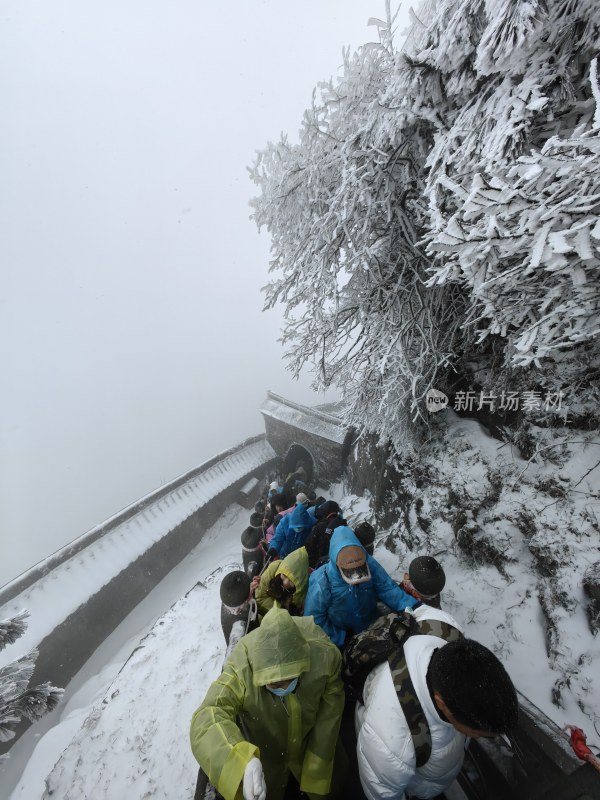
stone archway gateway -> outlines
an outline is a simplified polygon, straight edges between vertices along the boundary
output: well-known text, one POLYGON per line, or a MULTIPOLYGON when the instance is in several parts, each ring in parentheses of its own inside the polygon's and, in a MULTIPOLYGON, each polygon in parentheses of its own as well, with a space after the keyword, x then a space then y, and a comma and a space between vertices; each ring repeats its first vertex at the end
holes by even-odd
POLYGON ((302 445, 294 441, 290 446, 283 458, 282 475, 285 478, 290 473, 294 471, 299 465, 303 465, 306 475, 308 484, 313 482, 314 468, 315 459, 311 453, 302 445))
POLYGON ((298 461, 302 461, 312 483, 327 484, 340 478, 344 469, 354 434, 353 430, 346 427, 340 417, 335 414, 335 407, 328 406, 327 410, 304 406, 285 399, 269 391, 267 397, 260 409, 264 419, 267 440, 281 460, 281 467, 284 477, 296 467, 298 461))

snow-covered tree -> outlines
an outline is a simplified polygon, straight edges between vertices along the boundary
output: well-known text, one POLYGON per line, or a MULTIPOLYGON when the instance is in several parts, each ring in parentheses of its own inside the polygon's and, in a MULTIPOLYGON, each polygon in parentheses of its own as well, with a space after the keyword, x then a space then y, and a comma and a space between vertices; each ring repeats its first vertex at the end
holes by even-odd
POLYGON ((272 235, 272 279, 266 288, 266 308, 283 302, 286 320, 283 337, 293 371, 312 363, 317 387, 341 386, 349 420, 403 447, 406 417, 423 415, 426 391, 451 385, 453 373, 467 377, 474 357, 492 382, 494 369, 519 371, 534 383, 556 384, 567 352, 572 386, 578 384, 576 372, 598 362, 598 219, 600 193, 596 91, 591 65, 600 45, 600 6, 593 0, 427 0, 417 11, 407 39, 397 48, 389 1, 385 20, 376 20, 381 40, 344 55, 343 76, 321 86, 303 120, 297 145, 284 138, 260 152, 250 172, 261 193, 253 202, 255 221, 272 235))
MULTIPOLYGON (((0 742, 7 742, 15 736, 14 728, 23 717, 33 722, 54 709, 63 693, 63 689, 52 686, 49 682, 28 688, 33 673, 38 653, 35 648, 28 654, 9 663, 0 669, 0 742)), ((26 620, 29 615, 27 611, 22 611, 14 617, 0 621, 0 650, 13 643, 23 634, 27 626, 26 620)))
POLYGON ((282 301, 286 306, 286 325, 283 340, 288 346, 292 369, 297 373, 308 361, 317 363, 317 386, 343 386, 350 421, 399 442, 401 436, 402 408, 418 401, 449 363, 459 323, 455 312, 462 290, 454 286, 426 289, 429 261, 419 244, 427 221, 423 165, 432 143, 428 124, 417 119, 405 132, 397 123, 397 110, 381 105, 397 57, 388 35, 381 44, 362 47, 355 55, 345 54, 344 78, 336 85, 331 82, 320 86, 320 98, 305 115, 299 144, 293 146, 285 137, 259 154, 251 174, 263 193, 254 203, 256 222, 271 232, 274 257, 270 270, 281 273, 266 289, 266 307, 282 301))
MULTIPOLYGON (((428 159, 427 195, 430 209, 430 230, 427 236, 428 252, 433 258, 431 285, 460 284, 469 291, 468 317, 481 343, 488 337, 501 337, 503 352, 501 369, 535 367, 521 373, 546 388, 580 391, 587 372, 600 367, 600 351, 597 346, 600 329, 600 101, 594 58, 600 46, 600 7, 592 2, 492 1, 442 4, 426 45, 414 58, 414 69, 435 68, 446 127, 436 131, 436 140, 428 159), (448 60, 453 34, 468 44, 460 64, 448 60), (457 91, 461 102, 453 104, 457 91)), ((600 398, 592 389, 586 396, 595 405, 600 398)))

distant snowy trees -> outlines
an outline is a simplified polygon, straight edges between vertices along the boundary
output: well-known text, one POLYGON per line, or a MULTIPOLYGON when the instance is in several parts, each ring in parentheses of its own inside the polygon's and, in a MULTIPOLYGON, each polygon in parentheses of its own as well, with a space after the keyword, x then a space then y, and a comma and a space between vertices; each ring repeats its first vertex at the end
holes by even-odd
POLYGON ((266 308, 283 302, 286 320, 283 337, 294 372, 308 363, 314 365, 317 387, 341 386, 349 420, 402 446, 404 435, 403 417, 424 415, 424 397, 431 387, 449 390, 457 378, 491 388, 511 376, 516 388, 577 391, 578 400, 600 401, 588 377, 600 367, 600 103, 594 57, 600 52, 600 5, 594 0, 427 0, 416 13, 410 33, 401 50, 396 47, 389 1, 386 20, 377 20, 381 43, 365 45, 352 55, 345 53, 343 77, 321 85, 303 119, 298 145, 284 138, 260 152, 250 172, 261 193, 253 202, 255 221, 272 235, 272 278, 266 289, 266 308))
MULTIPOLYGON (((7 742, 15 736, 14 728, 23 717, 33 722, 39 719, 46 713, 54 709, 63 693, 62 689, 53 686, 48 682, 37 686, 28 688, 38 654, 35 649, 28 654, 0 668, 0 742, 7 742)), ((13 643, 23 634, 27 626, 26 620, 29 615, 27 611, 22 611, 13 618, 0 620, 0 650, 13 643)))

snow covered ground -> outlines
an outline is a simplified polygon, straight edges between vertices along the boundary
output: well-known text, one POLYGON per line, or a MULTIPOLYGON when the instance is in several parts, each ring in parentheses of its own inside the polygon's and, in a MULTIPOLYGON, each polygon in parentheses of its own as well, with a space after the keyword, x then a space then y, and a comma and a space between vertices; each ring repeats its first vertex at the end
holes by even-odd
MULTIPOLYGON (((55 716, 55 725, 39 740, 10 799, 34 800, 46 796, 46 777, 53 797, 77 799, 167 797, 192 797, 198 770, 188 745, 187 733, 192 713, 199 704, 209 684, 219 672, 225 649, 220 626, 219 583, 223 574, 239 565, 241 557, 239 535, 247 523, 248 511, 234 504, 205 535, 199 546, 140 605, 150 607, 150 631, 143 608, 138 608, 123 622, 124 635, 116 631, 117 652, 108 652, 96 665, 97 672, 91 674, 55 716), (140 626, 137 635, 132 631, 137 621, 140 626), (172 608, 161 614, 173 602, 172 608)), ((35 737, 36 727, 32 727, 22 739, 35 737)), ((15 748, 26 748, 31 742, 19 741, 15 748)), ((4 768, 10 783, 10 758, 4 768)))
POLYGON ((540 454, 525 461, 515 447, 492 438, 480 424, 447 411, 433 429, 431 442, 420 450, 418 466, 419 485, 407 478, 403 490, 412 498, 407 516, 382 537, 396 554, 377 552, 390 573, 423 551, 439 557, 448 578, 442 598, 444 607, 465 625, 469 635, 490 647, 502 659, 518 688, 559 725, 576 724, 585 730, 591 747, 600 745, 600 687, 597 678, 600 661, 600 637, 590 631, 582 577, 600 558, 600 440, 599 433, 548 428, 535 431, 540 454))
MULTIPOLYGON (((439 439, 423 455, 422 466, 428 478, 416 493, 421 501, 405 521, 377 536, 376 558, 398 579, 413 555, 424 551, 438 555, 448 575, 442 605, 466 626, 468 634, 493 648, 504 661, 518 688, 559 725, 570 723, 582 726, 593 749, 599 747, 598 722, 600 689, 594 681, 600 654, 600 637, 594 637, 588 628, 580 575, 598 555, 598 535, 593 525, 582 522, 598 511, 593 472, 578 485, 579 478, 595 463, 594 447, 571 444, 561 449, 561 465, 523 461, 516 450, 489 437, 477 422, 449 417, 439 439), (506 557, 495 564, 468 557, 458 545, 453 526, 461 509, 479 539, 494 543, 506 557), (551 555, 558 546, 564 557, 553 577, 541 578, 537 561, 540 548, 551 555), (565 606, 558 603, 542 612, 542 600, 557 581, 573 601, 565 606), (555 502, 544 491, 550 476, 572 489, 555 502), (535 526, 523 533, 522 512, 533 514, 535 526), (490 474, 502 477, 490 495, 490 474), (448 502, 449 485, 456 494, 448 502), (572 493, 575 483, 584 494, 572 493)), ((40 738, 9 800, 34 800, 58 797, 65 800, 141 800, 145 798, 192 798, 197 769, 188 744, 189 719, 221 667, 225 649, 219 621, 219 583, 224 574, 241 563, 239 534, 247 522, 248 512, 233 504, 192 553, 148 598, 158 619, 140 625, 136 638, 132 619, 124 623, 127 635, 119 650, 89 669, 78 690, 55 715, 56 724, 40 738)), ((339 484, 327 493, 339 501, 350 523, 372 518, 368 497, 348 496, 339 484)), ((598 441, 590 433, 577 441, 598 441)), ((26 736, 34 737, 35 725, 26 736)))

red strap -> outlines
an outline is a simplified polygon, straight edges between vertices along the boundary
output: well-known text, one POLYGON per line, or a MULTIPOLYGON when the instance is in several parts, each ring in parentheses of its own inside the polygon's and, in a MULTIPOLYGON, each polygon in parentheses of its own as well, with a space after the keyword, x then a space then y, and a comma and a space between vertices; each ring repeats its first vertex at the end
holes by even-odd
POLYGON ((600 758, 594 754, 587 744, 585 733, 579 727, 567 725, 562 729, 570 734, 570 743, 577 757, 583 761, 588 763, 600 773, 600 758))
POLYGON ((573 749, 578 758, 582 760, 587 760, 587 756, 594 755, 586 743, 586 736, 582 729, 575 726, 566 726, 566 730, 570 731, 570 742, 573 749))

